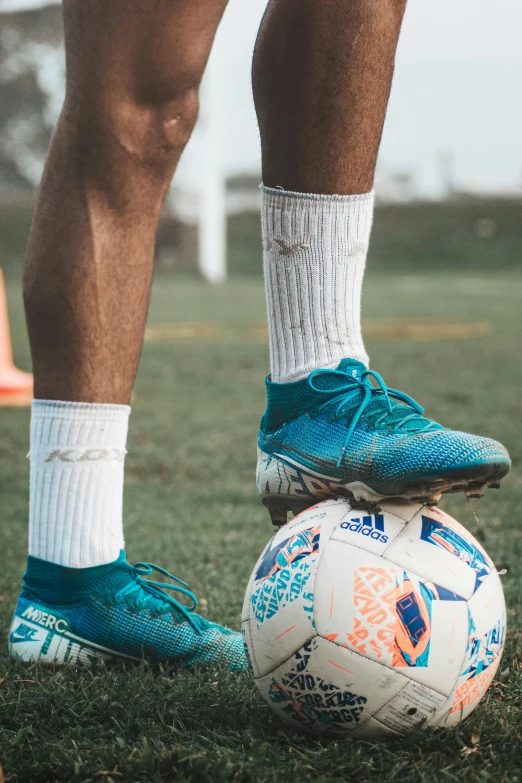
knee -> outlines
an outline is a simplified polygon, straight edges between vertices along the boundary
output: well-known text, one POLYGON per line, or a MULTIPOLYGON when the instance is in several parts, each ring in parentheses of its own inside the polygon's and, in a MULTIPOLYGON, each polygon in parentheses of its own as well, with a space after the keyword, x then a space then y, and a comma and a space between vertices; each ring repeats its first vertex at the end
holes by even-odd
POLYGON ((121 174, 122 167, 131 172, 145 171, 161 178, 169 177, 189 139, 197 119, 199 107, 198 82, 193 80, 162 79, 150 84, 148 88, 116 89, 104 87, 93 92, 72 91, 66 98, 64 113, 66 125, 80 150, 82 159, 96 171, 98 162, 103 167, 117 166, 121 174))
POLYGON ((116 138, 119 145, 139 161, 160 169, 165 166, 169 168, 173 161, 177 161, 190 137, 198 117, 199 107, 198 85, 193 84, 186 86, 160 84, 142 97, 134 96, 130 99, 117 98, 107 111, 107 119, 110 126, 110 134, 116 138))

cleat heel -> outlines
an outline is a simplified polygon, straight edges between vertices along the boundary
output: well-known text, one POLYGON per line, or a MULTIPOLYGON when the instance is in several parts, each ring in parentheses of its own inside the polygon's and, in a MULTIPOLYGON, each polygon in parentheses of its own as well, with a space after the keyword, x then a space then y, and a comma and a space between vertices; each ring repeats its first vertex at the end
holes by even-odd
POLYGON ((314 498, 311 498, 306 501, 299 499, 289 497, 287 498, 279 496, 263 496, 261 501, 268 511, 273 525, 277 527, 282 527, 288 522, 288 514, 297 515, 308 508, 316 502, 314 498))

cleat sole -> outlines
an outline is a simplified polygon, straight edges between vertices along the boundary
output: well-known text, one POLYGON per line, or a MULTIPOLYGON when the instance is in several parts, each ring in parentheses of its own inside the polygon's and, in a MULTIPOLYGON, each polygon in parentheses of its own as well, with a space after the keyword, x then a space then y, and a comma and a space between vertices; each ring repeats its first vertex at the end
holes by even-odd
POLYGON ((480 466, 465 466, 441 474, 409 480, 391 494, 380 494, 362 482, 351 482, 344 484, 332 483, 328 489, 322 482, 321 492, 316 495, 312 493, 305 498, 279 494, 261 495, 261 500, 269 512, 273 524, 278 527, 285 525, 290 512, 296 515, 319 502, 330 497, 344 496, 348 498, 353 508, 361 509, 374 508, 383 502, 393 500, 409 501, 431 506, 438 505, 443 494, 464 493, 468 499, 478 499, 482 497, 486 486, 496 489, 500 487, 501 480, 509 471, 509 465, 504 463, 493 463, 480 466))

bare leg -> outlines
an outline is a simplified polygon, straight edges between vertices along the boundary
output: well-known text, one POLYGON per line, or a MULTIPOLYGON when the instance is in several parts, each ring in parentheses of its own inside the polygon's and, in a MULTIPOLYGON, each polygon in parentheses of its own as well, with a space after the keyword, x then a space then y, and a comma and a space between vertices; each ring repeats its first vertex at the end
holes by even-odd
POLYGON ((122 518, 123 475, 131 389, 140 351, 149 296, 155 230, 164 196, 183 148, 195 123, 198 107, 198 87, 226 0, 64 0, 68 74, 66 100, 51 146, 29 244, 25 280, 25 301, 34 362, 36 395, 31 414, 29 555, 22 592, 13 621, 13 631, 21 625, 29 601, 47 616, 61 615, 44 643, 27 645, 24 637, 10 633, 10 654, 26 661, 84 664, 115 658, 193 663, 225 664, 236 670, 247 666, 241 634, 206 626, 149 580, 141 580, 156 567, 133 568, 125 560, 122 518), (100 606, 111 608, 100 615, 100 606))
POLYGON ((216 31, 227 0, 112 0, 64 0, 67 65, 66 99, 50 148, 28 246, 25 275, 25 304, 34 365, 36 397, 51 400, 128 403, 142 343, 153 264, 154 236, 164 198, 181 153, 197 120, 198 89, 216 31))
POLYGON ((261 133, 264 184, 271 187, 281 186, 287 190, 307 193, 348 195, 368 192, 372 187, 376 160, 392 79, 395 53, 406 0, 270 0, 261 28, 256 47, 253 72, 254 95, 261 133))

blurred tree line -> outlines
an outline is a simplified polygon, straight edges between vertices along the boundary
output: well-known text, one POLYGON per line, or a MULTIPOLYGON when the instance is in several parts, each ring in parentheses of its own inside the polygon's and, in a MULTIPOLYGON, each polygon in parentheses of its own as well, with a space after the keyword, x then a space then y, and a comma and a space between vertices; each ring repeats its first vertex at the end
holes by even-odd
POLYGON ((0 14, 0 201, 18 201, 30 196, 38 183, 50 137, 62 101, 64 64, 61 7, 55 5, 29 11, 0 14))

